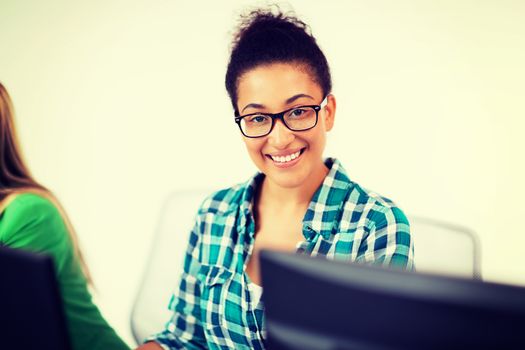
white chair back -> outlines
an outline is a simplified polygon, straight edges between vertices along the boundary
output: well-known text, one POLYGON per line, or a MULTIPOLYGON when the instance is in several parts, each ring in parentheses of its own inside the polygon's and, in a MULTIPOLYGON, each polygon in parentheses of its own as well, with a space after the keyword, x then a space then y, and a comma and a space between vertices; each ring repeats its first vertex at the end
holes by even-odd
POLYGON ((163 330, 166 323, 171 317, 171 313, 168 309, 168 304, 174 290, 178 285, 183 268, 184 256, 188 245, 189 235, 194 224, 195 216, 200 205, 205 198, 211 191, 184 191, 172 193, 167 199, 162 209, 147 265, 133 307, 131 315, 131 329, 136 342, 140 345, 146 337, 163 330))
POLYGON ((436 220, 417 217, 409 217, 411 230, 411 234, 414 240, 415 254, 415 265, 417 271, 459 276, 477 279, 481 279, 480 262, 480 250, 478 238, 474 232, 466 228, 436 220))

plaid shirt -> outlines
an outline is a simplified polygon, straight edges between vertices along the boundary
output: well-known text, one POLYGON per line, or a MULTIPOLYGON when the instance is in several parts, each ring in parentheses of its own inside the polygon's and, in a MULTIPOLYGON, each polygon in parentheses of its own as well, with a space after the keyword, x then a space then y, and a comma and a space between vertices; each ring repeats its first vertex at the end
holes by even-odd
MULTIPOLYGON (((191 233, 180 284, 171 299, 169 308, 174 312, 164 331, 147 339, 156 341, 165 349, 264 349, 265 325, 263 310, 264 294, 255 308, 251 302, 252 295, 248 287, 249 278, 243 272, 254 242, 255 228, 252 205, 254 194, 264 175, 259 173, 246 183, 214 193, 204 201, 199 210, 191 233)), ((365 190, 348 178, 340 162, 334 159, 327 159, 326 164, 331 170, 313 196, 303 220, 304 241, 297 248, 298 253, 310 255, 323 255, 329 258, 413 269, 413 244, 410 233, 408 220, 400 209, 390 200, 365 190)))

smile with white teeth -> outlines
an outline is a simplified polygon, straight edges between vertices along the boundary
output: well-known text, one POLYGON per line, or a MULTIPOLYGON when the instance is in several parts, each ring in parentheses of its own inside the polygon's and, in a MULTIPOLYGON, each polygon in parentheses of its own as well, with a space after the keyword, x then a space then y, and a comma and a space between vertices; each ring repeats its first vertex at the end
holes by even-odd
POLYGON ((300 156, 301 151, 300 151, 295 152, 295 153, 284 156, 274 156, 270 155, 273 161, 280 163, 284 163, 289 162, 295 159, 300 156))

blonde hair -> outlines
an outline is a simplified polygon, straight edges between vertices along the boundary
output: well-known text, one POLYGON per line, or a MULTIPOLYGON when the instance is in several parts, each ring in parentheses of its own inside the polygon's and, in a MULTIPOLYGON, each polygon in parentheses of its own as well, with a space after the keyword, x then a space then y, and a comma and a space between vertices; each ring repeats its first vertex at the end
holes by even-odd
POLYGON ((17 137, 14 121, 14 110, 11 99, 4 86, 0 82, 0 214, 6 208, 10 201, 20 194, 25 193, 31 193, 39 195, 50 201, 57 209, 63 220, 71 239, 75 256, 77 257, 83 273, 89 284, 92 284, 92 279, 80 249, 78 239, 75 231, 70 220, 62 206, 56 197, 46 188, 34 180, 22 157, 17 137))

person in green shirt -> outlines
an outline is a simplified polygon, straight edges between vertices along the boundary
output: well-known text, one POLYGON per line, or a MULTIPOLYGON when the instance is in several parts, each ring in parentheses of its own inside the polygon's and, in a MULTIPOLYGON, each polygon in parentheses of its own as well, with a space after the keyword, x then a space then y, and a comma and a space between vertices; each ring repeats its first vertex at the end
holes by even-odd
POLYGON ((92 299, 88 286, 91 282, 90 274, 80 252, 74 230, 65 212, 52 193, 33 179, 21 156, 18 145, 14 126, 12 102, 4 86, 0 82, 0 245, 38 253, 44 253, 53 257, 72 346, 74 350, 91 349, 109 349, 114 350, 129 349, 103 317, 92 299))

